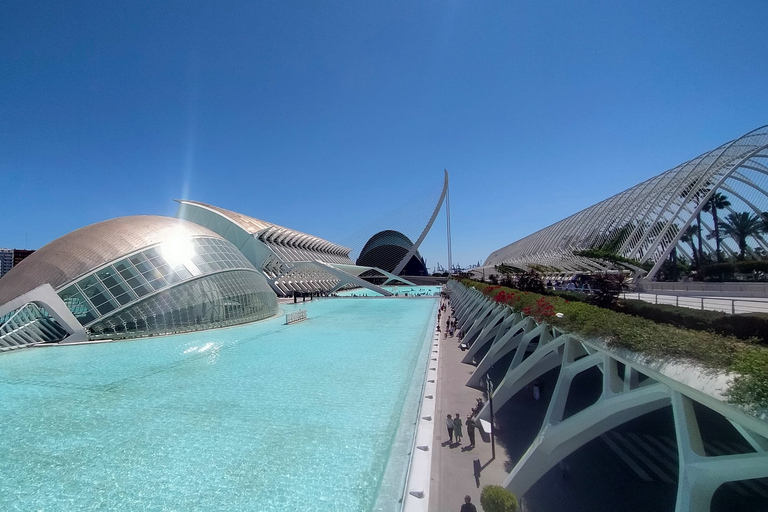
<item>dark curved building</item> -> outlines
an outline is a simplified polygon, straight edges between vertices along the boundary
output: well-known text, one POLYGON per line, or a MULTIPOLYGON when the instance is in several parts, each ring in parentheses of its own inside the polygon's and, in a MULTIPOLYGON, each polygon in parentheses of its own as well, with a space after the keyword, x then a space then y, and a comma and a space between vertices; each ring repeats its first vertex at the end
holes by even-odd
MULTIPOLYGON (((405 235, 397 231, 391 230, 384 230, 372 236, 365 244, 356 262, 358 266, 376 267, 391 273, 408 253, 415 244, 405 235)), ((428 275, 426 264, 419 253, 416 250, 399 275, 422 276, 428 275)))

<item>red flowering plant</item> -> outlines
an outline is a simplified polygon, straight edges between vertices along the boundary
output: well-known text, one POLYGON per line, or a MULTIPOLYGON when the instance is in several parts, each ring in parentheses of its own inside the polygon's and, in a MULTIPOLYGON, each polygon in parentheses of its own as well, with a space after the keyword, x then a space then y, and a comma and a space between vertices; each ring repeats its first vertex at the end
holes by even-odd
POLYGON ((540 295, 527 292, 518 292, 507 289, 503 289, 499 290, 500 286, 488 286, 484 291, 485 295, 493 298, 496 302, 508 305, 517 311, 521 311, 524 315, 534 317, 537 322, 539 322, 546 318, 555 316, 555 307, 548 298, 540 295))

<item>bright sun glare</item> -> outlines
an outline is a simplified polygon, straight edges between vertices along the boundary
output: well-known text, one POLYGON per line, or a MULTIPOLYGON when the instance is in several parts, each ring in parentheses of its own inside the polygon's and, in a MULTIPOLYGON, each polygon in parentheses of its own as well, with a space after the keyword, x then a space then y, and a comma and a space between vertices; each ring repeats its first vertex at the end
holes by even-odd
POLYGON ((167 241, 161 245, 160 250, 161 253, 164 258, 171 267, 177 267, 192 258, 195 254, 193 244, 189 238, 178 238, 167 241))

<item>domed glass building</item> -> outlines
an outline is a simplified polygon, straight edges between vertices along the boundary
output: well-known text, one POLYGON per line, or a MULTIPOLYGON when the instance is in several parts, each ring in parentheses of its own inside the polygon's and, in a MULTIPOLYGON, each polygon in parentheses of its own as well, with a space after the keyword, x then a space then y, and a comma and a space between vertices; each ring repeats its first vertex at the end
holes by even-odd
POLYGON ((117 339, 192 331, 239 324, 266 318, 277 314, 277 298, 265 279, 232 243, 205 227, 180 219, 156 216, 132 216, 108 220, 79 229, 44 246, 6 274, 0 286, 0 350, 46 341, 82 341, 100 339, 117 339))

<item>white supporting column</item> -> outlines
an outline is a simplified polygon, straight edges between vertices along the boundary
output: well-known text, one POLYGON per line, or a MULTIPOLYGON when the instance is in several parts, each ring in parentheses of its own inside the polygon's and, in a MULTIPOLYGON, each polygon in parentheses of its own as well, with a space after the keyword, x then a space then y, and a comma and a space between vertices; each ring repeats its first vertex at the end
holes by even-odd
MULTIPOLYGON (((514 336, 521 336, 534 328, 536 324, 532 319, 523 317, 517 314, 513 314, 506 318, 502 323, 492 343, 491 347, 479 364, 475 374, 480 373, 484 374, 488 367, 494 364, 498 358, 508 353, 517 346, 520 340, 511 340, 514 336), (497 358, 496 354, 501 351, 505 352, 497 358), (481 368, 482 363, 485 363, 485 367, 481 368)), ((462 361, 464 363, 471 364, 477 353, 487 341, 478 339, 468 350, 462 361)))
POLYGON ((719 486, 727 482, 768 477, 768 453, 761 451, 754 453, 708 457, 705 452, 692 400, 676 391, 672 391, 672 401, 679 456, 679 474, 676 512, 695 512, 709 509, 712 497, 719 486))
MULTIPOLYGON (((523 496, 546 472, 557 464, 564 458, 591 440, 619 425, 669 404, 669 389, 660 384, 655 384, 602 400, 564 421, 551 423, 545 422, 539 434, 504 482, 504 486, 518 496, 523 496)), ((550 409, 561 401, 553 397, 550 409)), ((549 421, 556 419, 548 412, 549 421)), ((559 391, 567 393, 567 388, 559 391)))

